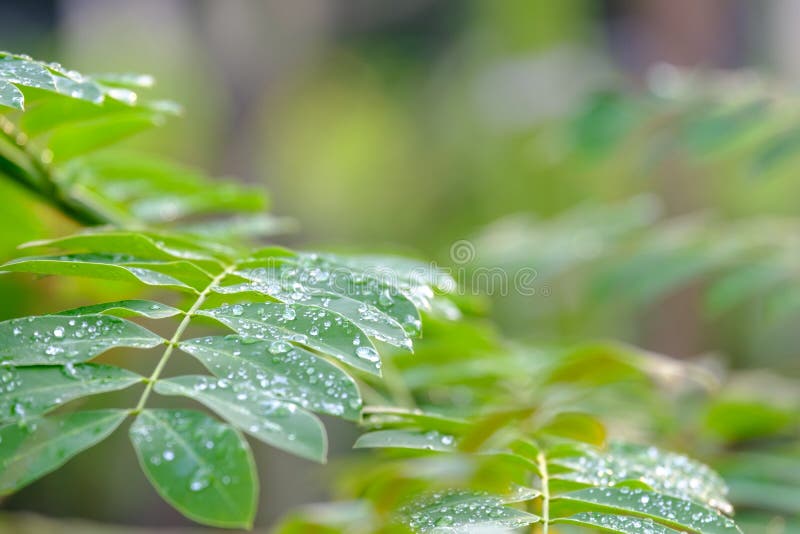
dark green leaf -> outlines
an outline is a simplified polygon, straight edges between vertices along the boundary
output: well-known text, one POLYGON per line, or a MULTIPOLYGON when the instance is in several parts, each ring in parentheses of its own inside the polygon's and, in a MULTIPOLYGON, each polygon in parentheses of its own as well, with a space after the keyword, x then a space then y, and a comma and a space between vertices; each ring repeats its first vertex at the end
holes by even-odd
POLYGON ((127 411, 117 410, 101 410, 80 412, 51 417, 45 417, 28 421, 23 424, 12 424, 0 428, 0 494, 7 494, 28 484, 59 467, 78 453, 101 441, 117 428, 127 415, 127 411))
POLYGON ((140 376, 127 370, 111 366, 90 364, 68 364, 60 366, 0 367, 0 422, 29 418, 41 415, 73 399, 110 391, 124 389, 144 379, 140 376))

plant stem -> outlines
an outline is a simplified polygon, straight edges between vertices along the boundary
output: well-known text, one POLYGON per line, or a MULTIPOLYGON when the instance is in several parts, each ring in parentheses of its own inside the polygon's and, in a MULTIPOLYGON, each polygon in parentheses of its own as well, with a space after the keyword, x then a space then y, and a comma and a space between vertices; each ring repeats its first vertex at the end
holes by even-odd
POLYGON ((549 526, 549 504, 550 499, 549 484, 549 478, 546 458, 543 452, 539 452, 537 455, 537 461, 539 468, 541 481, 542 501, 542 534, 548 534, 549 526))
POLYGON ((226 267, 221 273, 211 280, 207 286, 199 293, 197 298, 185 315, 171 338, 152 374, 147 380, 147 384, 136 406, 130 413, 133 415, 140 413, 144 407, 155 384, 159 378, 169 360, 174 349, 180 341, 183 334, 188 327, 196 313, 205 301, 208 296, 219 283, 236 269, 237 265, 235 263, 226 267))
POLYGON ((76 191, 68 191, 58 178, 57 174, 44 155, 31 147, 26 136, 11 122, 0 114, 0 173, 20 185, 77 222, 88 226, 106 224, 121 225, 124 221, 80 198, 76 191))

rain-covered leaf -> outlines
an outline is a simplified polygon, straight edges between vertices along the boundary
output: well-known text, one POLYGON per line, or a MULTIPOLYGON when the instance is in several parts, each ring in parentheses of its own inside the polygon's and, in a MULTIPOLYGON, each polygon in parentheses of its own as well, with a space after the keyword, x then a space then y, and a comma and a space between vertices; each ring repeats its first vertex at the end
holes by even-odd
POLYGON ((0 362, 16 365, 42 365, 81 362, 86 361, 113 347, 152 348, 164 342, 163 338, 136 324, 125 319, 107 315, 90 315, 74 316, 47 315, 21 318, 0 322, 0 362))
POLYGON ((276 399, 263 390, 246 385, 206 376, 183 376, 159 381, 154 388, 157 392, 166 395, 181 395, 194 399, 210 408, 233 425, 268 444, 305 458, 324 462, 327 454, 327 440, 324 427, 317 417, 294 404, 276 399))
POLYGON ((550 523, 574 525, 602 531, 623 534, 680 534, 681 531, 670 528, 655 522, 652 519, 614 514, 591 512, 585 512, 568 517, 555 519, 550 523))
POLYGON ((121 317, 140 316, 152 319, 158 319, 172 317, 184 312, 174 307, 150 300, 132 299, 85 306, 60 312, 54 315, 69 315, 67 316, 98 314, 106 314, 121 317))
POLYGON ((124 389, 142 380, 142 376, 114 366, 87 364, 65 364, 67 365, 18 367, 0 366, 0 422, 29 418, 41 415, 73 399, 110 391, 124 389))
POLYGON ((558 516, 567 516, 579 512, 608 512, 649 518, 681 531, 689 531, 705 534, 732 534, 741 532, 732 520, 714 510, 690 501, 637 488, 617 487, 613 488, 590 488, 568 493, 553 499, 550 510, 556 508, 558 516))
POLYGON ((260 282, 245 282, 215 287, 214 291, 221 294, 254 293, 259 293, 288 304, 301 304, 311 306, 317 306, 339 314, 350 320, 370 337, 407 350, 413 346, 410 336, 396 320, 374 307, 351 298, 328 293, 315 293, 304 290, 302 286, 294 288, 284 287, 279 284, 268 284, 260 282))
POLYGON ((163 286, 183 290, 193 290, 189 285, 171 276, 161 273, 151 268, 141 267, 147 263, 137 262, 134 257, 122 255, 78 254, 57 256, 36 256, 16 259, 8 262, 0 267, 4 271, 24 272, 37 274, 77 276, 110 280, 141 283, 152 286, 163 286))
POLYGON ((477 533, 491 527, 501 527, 506 529, 519 528, 540 521, 538 516, 505 505, 502 498, 485 493, 465 491, 451 491, 426 495, 398 510, 397 519, 419 534, 443 532, 477 533))
POLYGON ((268 286, 277 286, 285 290, 304 295, 336 295, 354 300, 371 307, 393 318, 411 335, 415 335, 419 332, 420 324, 419 312, 416 305, 392 283, 366 272, 355 271, 349 267, 338 265, 313 256, 305 256, 294 259, 282 258, 278 261, 267 261, 265 267, 239 270, 237 274, 251 281, 268 286))
POLYGON ((141 466, 150 481, 163 498, 187 517, 204 524, 229 528, 250 528, 255 514, 258 490, 255 466, 249 446, 243 437, 228 425, 219 422, 199 412, 180 410, 145 410, 139 414, 130 429, 130 435, 141 466))
POLYGON ((22 248, 41 248, 46 247, 67 250, 84 250, 88 252, 118 254, 122 254, 144 259, 170 261, 179 259, 201 261, 216 261, 210 252, 204 249, 198 240, 187 240, 172 236, 153 235, 140 232, 109 230, 87 230, 79 233, 53 239, 33 241, 24 244, 22 248))
POLYGON ((434 430, 425 431, 403 430, 379 430, 360 435, 353 448, 391 448, 412 449, 436 451, 455 451, 456 438, 452 435, 434 430))
POLYGON ((380 374, 380 360, 377 350, 364 332, 344 317, 322 308, 302 305, 266 302, 226 305, 213 309, 200 311, 199 314, 213 317, 244 337, 274 341, 284 341, 302 344, 327 354, 359 369, 378 375, 380 374))
POLYGON ((263 390, 276 398, 295 403, 308 410, 334 415, 356 421, 360 416, 362 401, 355 383, 349 376, 336 366, 309 352, 284 341, 258 341, 231 335, 209 337, 189 340, 179 344, 182 350, 196 357, 218 378, 245 384, 253 388, 263 390))
POLYGON ((728 490, 722 478, 708 467, 683 455, 662 451, 654 447, 620 443, 613 443, 607 452, 587 448, 585 452, 577 456, 557 458, 553 462, 572 471, 558 475, 557 478, 588 484, 598 487, 613 486, 621 482, 635 480, 643 482, 658 492, 684 499, 693 500, 729 514, 733 511, 732 506, 726 499, 728 490))
POLYGON ((22 92, 9 82, 5 81, 0 81, 0 106, 10 107, 16 109, 23 109, 24 98, 22 92))
POLYGON ((59 467, 78 453, 101 441, 117 428, 128 413, 122 410, 99 410, 79 412, 50 417, 44 417, 27 421, 23 424, 12 424, 0 428, 0 494, 7 494, 28 484, 59 467))

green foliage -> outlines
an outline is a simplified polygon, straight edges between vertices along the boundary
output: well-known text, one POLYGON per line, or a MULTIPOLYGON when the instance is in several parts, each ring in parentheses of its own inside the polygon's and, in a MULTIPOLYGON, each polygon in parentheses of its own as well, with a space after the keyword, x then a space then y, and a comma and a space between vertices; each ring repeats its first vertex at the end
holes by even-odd
MULTIPOLYGON (((128 418, 134 419, 128 432, 143 471, 163 499, 200 524, 249 529, 256 514, 258 479, 247 436, 304 458, 324 463, 329 443, 318 413, 362 423, 366 430, 354 446, 371 450, 338 483, 346 502, 295 514, 281 532, 465 532, 533 526, 545 533, 560 526, 620 533, 738 533, 726 485, 712 469, 681 454, 629 443, 606 442, 607 427, 674 425, 664 399, 703 395, 716 380, 706 370, 612 343, 564 348, 504 343, 487 327, 456 319, 461 310, 440 295, 456 288, 454 280, 442 271, 406 258, 309 253, 253 244, 251 237, 277 229, 275 221, 258 214, 266 202, 262 195, 236 185, 215 183, 203 174, 158 158, 107 148, 176 114, 175 106, 141 99, 138 93, 152 82, 141 76, 86 76, 22 56, 2 53, 0 63, 0 172, 79 223, 95 227, 22 246, 32 254, 6 262, 3 271, 48 276, 75 276, 126 284, 148 292, 148 299, 118 300, 0 322, 0 492, 9 493, 29 484, 108 436, 128 418), (107 363, 87 363, 112 349, 149 349, 160 354, 147 377, 107 363), (71 411, 60 407, 72 400, 141 385, 138 400, 121 408, 71 411), (209 374, 168 377, 166 367, 179 352, 197 361, 209 374), (189 399, 213 412, 169 408, 174 396, 189 399), (426 339, 418 341, 425 319, 426 339), (234 218, 203 218, 232 213, 234 218)), ((654 220, 649 204, 572 218, 546 229, 522 227, 522 243, 490 239, 526 262, 531 250, 543 257, 542 273, 553 278, 586 261, 604 261, 604 248, 633 249, 631 264, 611 265, 592 290, 605 297, 624 286, 644 300, 748 252, 710 232, 700 241, 680 225, 635 249, 630 238, 654 220), (560 244, 580 229, 592 247, 566 250, 560 244), (630 282, 632 275, 664 264, 670 268, 630 282), (676 242, 685 248, 677 258, 669 255, 676 242)), ((715 302, 740 299, 726 290, 715 302)))
POLYGON ((326 429, 312 411, 358 421, 363 402, 356 382, 362 374, 381 376, 381 363, 376 341, 408 350, 420 332, 420 308, 431 308, 432 285, 412 273, 421 266, 405 260, 296 253, 285 249, 252 247, 155 227, 159 223, 209 212, 242 211, 262 208, 262 197, 232 185, 212 186, 206 177, 157 159, 93 151, 139 130, 140 121, 158 122, 166 107, 137 101, 138 77, 88 77, 24 57, 3 54, 0 63, 4 105, 19 111, 0 115, 6 137, 0 149, 7 174, 80 221, 117 224, 23 246, 43 253, 11 260, 1 268, 7 272, 86 277, 158 289, 172 304, 151 300, 125 300, 93 304, 48 315, 24 317, 0 322, 2 438, 3 493, 17 490, 60 466, 71 457, 105 438, 128 417, 135 418, 129 433, 144 472, 163 498, 192 520, 227 527, 250 527, 255 516, 258 488, 256 469, 243 432, 268 444, 309 459, 325 462, 327 453, 326 429), (71 400, 137 385, 145 384, 137 404, 121 409, 46 415, 71 400), (121 347, 160 350, 161 357, 147 378, 115 366, 83 363, 121 347), (191 398, 219 415, 224 423, 200 412, 152 408, 151 393, 191 398), (194 356, 212 374, 166 378, 163 373, 174 352, 194 356), (190 338, 188 333, 197 319, 211 320, 233 334, 190 338), (175 320, 168 339, 132 319, 175 320))

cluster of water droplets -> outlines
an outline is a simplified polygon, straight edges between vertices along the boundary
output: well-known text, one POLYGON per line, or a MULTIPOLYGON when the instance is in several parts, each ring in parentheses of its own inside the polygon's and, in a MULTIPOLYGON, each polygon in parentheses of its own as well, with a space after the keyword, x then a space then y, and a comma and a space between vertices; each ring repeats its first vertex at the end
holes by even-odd
POLYGON ((506 507, 501 498, 485 493, 460 490, 437 492, 425 496, 398 510, 399 519, 414 531, 421 533, 458 533, 469 527, 494 527, 517 528, 531 523, 532 517, 525 517, 514 509, 506 507))
POLYGON ((719 475, 706 466, 683 455, 662 451, 655 447, 630 444, 614 443, 606 453, 589 448, 579 456, 555 460, 559 465, 570 468, 572 472, 560 475, 558 477, 598 486, 613 486, 626 480, 640 480, 658 492, 681 498, 698 501, 729 514, 733 511, 732 505, 725 499, 728 489, 719 475))
POLYGON ((354 382, 341 370, 311 353, 283 341, 262 341, 230 336, 214 336, 194 340, 181 344, 182 349, 199 358, 217 377, 236 383, 263 390, 273 397, 295 403, 304 408, 337 416, 356 415, 360 409, 362 402, 354 382))
POLYGON ((591 488, 564 495, 566 498, 589 502, 604 506, 647 515, 672 524, 682 525, 697 532, 739 532, 733 521, 714 510, 691 501, 640 489, 621 486, 614 488, 591 488))
POLYGON ((193 492, 199 492, 215 485, 228 486, 239 482, 238 476, 223 468, 237 447, 238 441, 233 430, 199 413, 167 410, 155 412, 145 412, 130 429, 131 438, 151 470, 174 473, 176 484, 185 484, 187 489, 193 492))
POLYGON ((120 318, 104 315, 62 316, 36 316, 14 319, 0 323, 0 333, 5 341, 3 355, 5 359, 0 363, 9 364, 49 364, 66 363, 86 360, 112 347, 121 346, 140 348, 150 348, 160 343, 162 339, 137 325, 120 318))
POLYGON ((680 532, 655 522, 649 518, 643 518, 621 515, 592 512, 585 512, 574 515, 568 518, 566 522, 574 521, 583 524, 587 524, 600 527, 611 532, 634 532, 638 534, 676 534, 680 532))
POLYGON ((380 367, 379 354, 367 337, 351 322, 341 315, 319 307, 269 302, 267 303, 247 303, 221 306, 201 313, 215 317, 244 337, 273 341, 275 349, 286 348, 286 342, 299 343, 330 354, 345 361, 362 360, 376 368, 380 367))
POLYGON ((49 63, 37 61, 27 55, 6 55, 0 59, 0 81, 7 81, 21 86, 38 88, 56 92, 69 97, 88 101, 97 104, 102 103, 107 96, 129 105, 134 105, 138 99, 137 93, 127 88, 104 85, 74 70, 65 69, 61 64, 53 62, 49 63))

